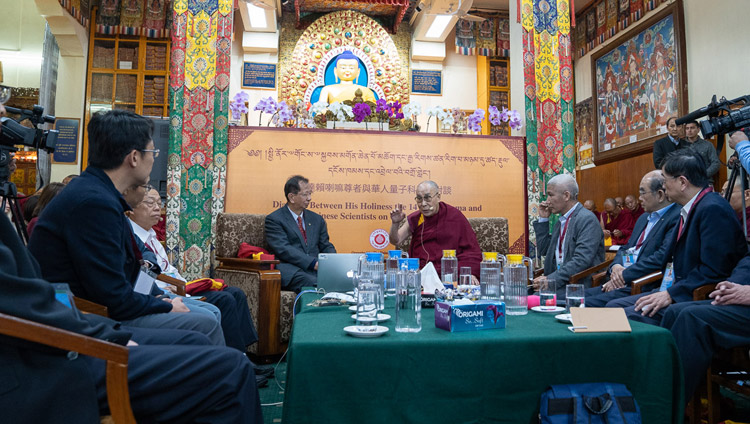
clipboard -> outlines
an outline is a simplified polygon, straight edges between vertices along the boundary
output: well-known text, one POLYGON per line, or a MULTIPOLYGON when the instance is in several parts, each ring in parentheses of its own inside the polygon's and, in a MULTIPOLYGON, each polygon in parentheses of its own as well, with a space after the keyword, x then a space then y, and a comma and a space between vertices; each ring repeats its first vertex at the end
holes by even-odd
POLYGON ((587 308, 570 308, 571 318, 573 326, 567 328, 574 333, 618 332, 631 332, 632 330, 623 308, 587 308))

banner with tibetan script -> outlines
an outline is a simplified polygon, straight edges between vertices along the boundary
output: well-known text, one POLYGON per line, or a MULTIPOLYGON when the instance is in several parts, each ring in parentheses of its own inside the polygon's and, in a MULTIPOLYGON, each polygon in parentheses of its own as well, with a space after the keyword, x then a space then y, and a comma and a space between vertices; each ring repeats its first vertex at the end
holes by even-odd
POLYGON ((371 131, 271 129, 248 127, 231 127, 229 133, 229 147, 226 196, 226 212, 268 214, 285 204, 283 188, 288 177, 299 174, 309 179, 313 189, 311 209, 326 219, 331 240, 339 252, 359 252, 389 249, 388 232, 391 225, 390 212, 396 204, 405 204, 407 214, 416 211, 415 186, 425 180, 433 180, 441 187, 441 200, 460 209, 468 217, 504 217, 508 219, 510 253, 524 253, 526 241, 525 145, 522 137, 453 136, 449 135, 386 133, 371 131))

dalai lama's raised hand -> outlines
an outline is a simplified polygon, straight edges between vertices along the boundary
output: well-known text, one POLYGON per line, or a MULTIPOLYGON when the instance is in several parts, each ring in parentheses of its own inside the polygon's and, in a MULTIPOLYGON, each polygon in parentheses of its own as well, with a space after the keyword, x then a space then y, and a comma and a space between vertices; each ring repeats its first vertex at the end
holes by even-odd
POLYGON ((406 217, 405 213, 403 211, 404 207, 405 206, 401 204, 397 204, 395 208, 395 209, 392 210, 390 214, 391 218, 393 224, 398 224, 403 221, 406 217))

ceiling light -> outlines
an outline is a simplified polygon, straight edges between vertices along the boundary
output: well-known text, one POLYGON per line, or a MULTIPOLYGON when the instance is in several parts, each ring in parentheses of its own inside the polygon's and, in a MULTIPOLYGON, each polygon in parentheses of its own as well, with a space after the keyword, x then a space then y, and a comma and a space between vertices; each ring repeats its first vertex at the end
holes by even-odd
POLYGON ((254 28, 267 28, 266 12, 261 8, 247 2, 247 9, 250 21, 250 25, 254 28))
POLYGON ((451 15, 437 15, 433 20, 425 35, 426 38, 439 38, 445 30, 449 24, 453 16, 451 15))

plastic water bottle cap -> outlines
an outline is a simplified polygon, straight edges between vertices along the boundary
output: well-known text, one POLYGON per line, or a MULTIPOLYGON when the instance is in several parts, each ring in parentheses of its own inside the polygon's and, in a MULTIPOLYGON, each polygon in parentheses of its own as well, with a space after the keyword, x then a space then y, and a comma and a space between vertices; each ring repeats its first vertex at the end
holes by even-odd
POLYGON ((382 253, 378 252, 369 252, 367 253, 366 254, 366 260, 369 262, 382 262, 382 253))
POLYGON ((402 256, 402 251, 400 250, 389 250, 388 253, 389 258, 401 258, 402 256))
POLYGON ((407 269, 408 271, 409 267, 409 258, 399 258, 398 261, 398 269, 402 269, 400 270, 407 269))
POLYGON ((413 271, 418 271, 419 269, 419 259, 417 258, 407 258, 408 262, 408 270, 413 271))
POLYGON ((443 250, 443 258, 447 258, 456 257, 456 250, 443 250))

